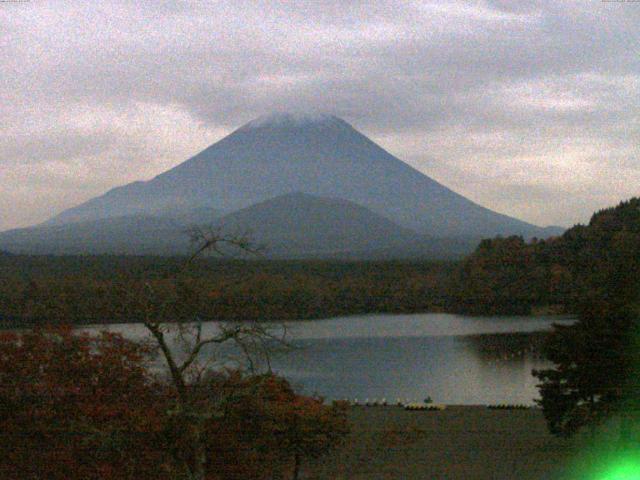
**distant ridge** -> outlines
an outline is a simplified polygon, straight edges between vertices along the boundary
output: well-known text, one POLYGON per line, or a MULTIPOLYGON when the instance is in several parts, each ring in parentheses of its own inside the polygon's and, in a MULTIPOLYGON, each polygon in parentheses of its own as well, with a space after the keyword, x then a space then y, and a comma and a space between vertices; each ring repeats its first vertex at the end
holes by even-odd
MULTIPOLYGON (((352 202, 340 199, 331 199, 300 193, 292 193, 273 198, 222 217, 203 222, 184 223, 174 219, 138 215, 83 221, 58 225, 45 225, 0 233, 0 242, 18 253, 57 254, 186 255, 194 249, 186 232, 190 225, 204 225, 231 234, 248 235, 255 246, 265 246, 256 258, 334 258, 339 259, 436 258, 457 258, 473 250, 477 242, 471 239, 435 239, 420 235, 352 202)), ((234 256, 241 252, 230 251, 234 256)))
MULTIPOLYGON (((95 221, 93 229, 106 220, 103 241, 112 242, 106 236, 124 233, 114 225, 136 218, 146 225, 154 222, 205 223, 192 212, 216 212, 215 218, 236 212, 275 198, 292 194, 316 197, 344 201, 361 207, 371 214, 377 215, 376 228, 382 228, 382 218, 394 225, 397 235, 385 234, 390 238, 401 237, 411 230, 413 238, 474 239, 499 235, 518 235, 543 238, 561 233, 562 229, 540 227, 494 212, 467 199, 421 173, 387 152, 343 120, 332 115, 280 113, 257 118, 181 164, 146 182, 136 182, 112 189, 103 195, 63 212, 43 225, 49 227, 67 227, 55 231, 57 249, 70 250, 87 231, 74 237, 70 224, 86 225, 95 221)), ((330 217, 297 218, 289 239, 291 244, 302 231, 321 231, 319 223, 330 217)), ((13 249, 13 243, 6 238, 16 238, 17 232, 0 234, 0 248, 13 249)), ((294 210, 280 209, 283 219, 277 220, 272 215, 270 222, 287 222, 286 217, 294 210)), ((361 245, 350 245, 351 250, 369 249, 361 234, 361 245)), ((264 222, 253 226, 255 230, 268 227, 264 222)), ((298 200, 310 199, 298 196, 298 200)))
POLYGON ((276 197, 240 210, 222 218, 218 224, 224 231, 250 232, 255 241, 266 246, 264 254, 271 257, 377 258, 424 257, 433 258, 456 257, 473 250, 477 242, 461 239, 456 242, 445 241, 420 235, 413 231, 399 226, 386 218, 350 201, 322 197, 296 192, 276 197))
POLYGON ((56 255, 89 254, 157 255, 186 254, 189 250, 188 238, 184 232, 186 226, 172 219, 138 215, 81 221, 67 224, 45 225, 28 228, 12 230, 0 233, 0 244, 15 253, 22 254, 52 254, 56 255))

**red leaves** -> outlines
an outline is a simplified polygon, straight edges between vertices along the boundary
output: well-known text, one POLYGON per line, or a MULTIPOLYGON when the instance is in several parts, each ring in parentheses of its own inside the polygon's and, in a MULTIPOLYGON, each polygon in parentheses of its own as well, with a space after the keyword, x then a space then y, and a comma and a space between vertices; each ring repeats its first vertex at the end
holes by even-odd
POLYGON ((220 476, 214 478, 248 478, 263 479, 273 478, 292 468, 294 458, 316 457, 335 447, 347 432, 347 424, 343 408, 337 405, 331 406, 324 405, 321 399, 297 395, 286 380, 272 375, 242 379, 233 376, 226 380, 233 382, 232 390, 238 393, 228 405, 226 415, 220 420, 212 422, 209 435, 212 458, 217 458, 216 468, 220 476))
MULTIPOLYGON (((174 478, 194 452, 190 428, 200 428, 200 424, 175 415, 175 407, 166 384, 156 383, 147 370, 148 349, 110 332, 98 336, 78 335, 68 328, 52 329, 0 334, 0 477, 4 480, 82 480, 149 479, 158 480, 174 478)), ((274 376, 244 377, 236 372, 214 375, 211 380, 188 386, 191 414, 204 418, 202 434, 206 434, 207 478, 275 478, 292 469, 292 459, 318 455, 334 446, 346 429, 344 417, 338 408, 325 406, 319 399, 297 395, 286 381, 274 376)))
POLYGON ((0 340, 0 428, 3 437, 0 447, 0 470, 2 478, 95 479, 145 478, 144 474, 155 475, 147 478, 162 478, 154 474, 162 452, 151 452, 146 443, 160 432, 161 399, 145 368, 145 350, 135 344, 111 333, 95 337, 76 335, 67 327, 14 334, 1 334, 0 340), (135 448, 124 450, 128 444, 135 444, 135 448))

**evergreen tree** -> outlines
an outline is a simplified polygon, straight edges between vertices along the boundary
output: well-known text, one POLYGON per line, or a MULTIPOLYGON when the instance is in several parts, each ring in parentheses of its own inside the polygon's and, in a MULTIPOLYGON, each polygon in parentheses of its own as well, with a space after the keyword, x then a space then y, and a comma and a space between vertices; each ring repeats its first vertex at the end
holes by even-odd
POLYGON ((587 227, 580 228, 575 235, 565 235, 563 245, 566 252, 571 252, 569 259, 578 290, 577 300, 578 321, 570 326, 555 326, 545 351, 547 358, 555 364, 554 368, 533 372, 540 380, 541 405, 551 433, 570 436, 582 427, 614 414, 621 416, 625 427, 620 434, 631 431, 627 428, 638 420, 640 364, 640 283, 637 276, 640 271, 640 199, 634 199, 619 206, 596 213, 587 227))
POLYGON ((628 413, 631 403, 637 401, 637 391, 633 381, 638 363, 637 327, 639 315, 632 306, 591 305, 590 309, 584 311, 577 322, 570 326, 556 326, 547 344, 545 351, 546 357, 555 364, 554 368, 533 372, 540 380, 541 405, 550 430, 554 434, 567 436, 577 432, 581 427, 592 424, 617 412, 628 413))

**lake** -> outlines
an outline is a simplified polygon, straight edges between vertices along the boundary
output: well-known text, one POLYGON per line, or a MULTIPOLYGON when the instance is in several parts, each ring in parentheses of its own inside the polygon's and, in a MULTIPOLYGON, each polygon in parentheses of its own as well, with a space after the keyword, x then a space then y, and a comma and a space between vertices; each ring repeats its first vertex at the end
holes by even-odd
MULTIPOLYGON (((285 354, 276 354, 271 361, 273 370, 287 378, 304 393, 321 395, 328 400, 345 398, 362 402, 375 399, 421 401, 429 395, 435 402, 451 404, 480 404, 513 403, 531 404, 537 396, 536 381, 530 370, 548 367, 548 363, 529 352, 507 358, 495 358, 482 353, 471 336, 481 334, 545 331, 549 329, 552 323, 569 323, 571 319, 554 317, 471 317, 448 314, 430 313, 426 314, 394 315, 388 314, 354 316, 288 323, 287 328, 289 339, 295 348, 285 354)), ((145 328, 139 324, 112 324, 107 329, 122 332, 126 337, 139 339, 145 336, 145 328)), ((204 330, 213 331, 218 325, 214 322, 207 322, 204 330)), ((105 329, 101 326, 88 329, 105 329)))

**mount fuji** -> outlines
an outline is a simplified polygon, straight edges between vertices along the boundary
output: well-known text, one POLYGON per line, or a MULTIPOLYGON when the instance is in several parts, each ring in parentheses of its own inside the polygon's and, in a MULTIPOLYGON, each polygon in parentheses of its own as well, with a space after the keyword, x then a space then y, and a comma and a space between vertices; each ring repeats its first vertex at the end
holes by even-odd
POLYGON ((206 223, 247 228, 284 249, 290 239, 296 240, 296 256, 305 256, 304 240, 314 247, 308 249, 321 255, 339 252, 387 252, 389 256, 426 254, 415 245, 429 244, 431 253, 436 241, 466 246, 461 250, 470 250, 481 237, 516 235, 544 238, 562 232, 556 227, 542 228, 482 207, 423 174, 386 151, 343 120, 331 115, 274 114, 253 120, 186 161, 148 181, 141 181, 115 188, 102 195, 63 212, 42 225, 0 233, 0 248, 15 252, 60 253, 178 253, 187 247, 177 239, 179 229, 190 223, 206 223), (124 234, 144 237, 144 249, 113 247, 117 245, 136 244, 131 238, 112 238, 124 234), (144 225, 152 225, 153 237, 163 236, 162 247, 154 250, 154 243, 144 225), (304 237, 296 236, 296 230, 305 230, 304 237), (285 221, 295 211, 295 222, 285 221))

